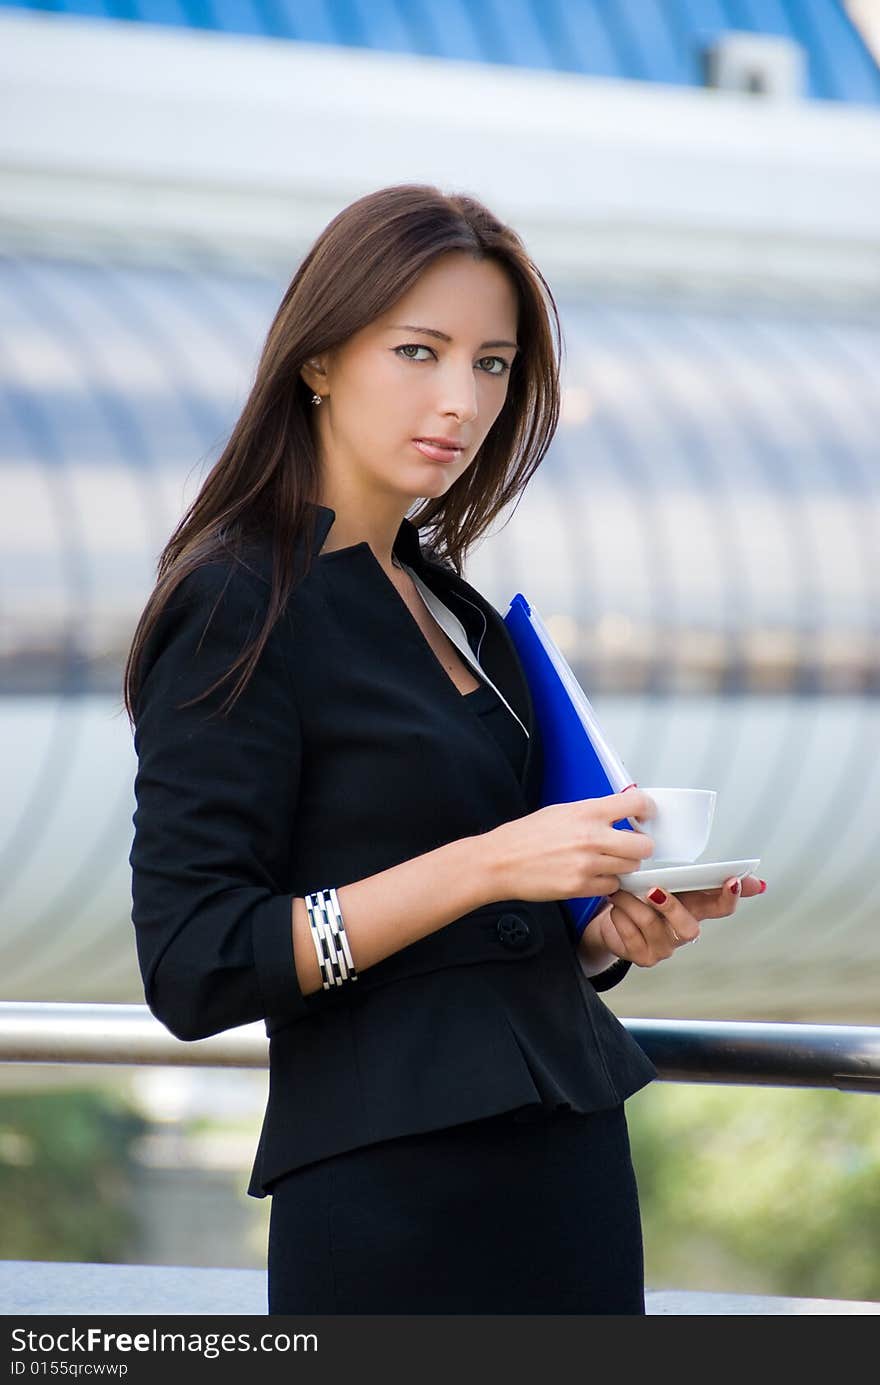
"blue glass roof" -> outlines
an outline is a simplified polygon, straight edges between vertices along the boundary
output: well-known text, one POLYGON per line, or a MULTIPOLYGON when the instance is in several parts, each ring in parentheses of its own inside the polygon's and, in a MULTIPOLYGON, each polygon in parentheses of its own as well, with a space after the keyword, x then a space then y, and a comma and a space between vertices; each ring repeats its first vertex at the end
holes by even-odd
POLYGON ((322 0, 64 0, 6 0, 7 7, 251 35, 450 59, 678 85, 703 85, 702 50, 723 32, 736 31, 790 37, 802 45, 806 55, 809 96, 814 99, 880 104, 880 68, 840 0, 479 0, 322 0))

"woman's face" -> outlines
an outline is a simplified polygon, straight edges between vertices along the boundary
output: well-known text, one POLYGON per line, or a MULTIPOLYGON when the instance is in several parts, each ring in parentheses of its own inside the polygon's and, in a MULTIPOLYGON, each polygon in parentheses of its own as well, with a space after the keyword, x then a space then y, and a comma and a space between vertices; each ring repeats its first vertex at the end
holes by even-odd
POLYGON ((449 252, 435 261, 389 311, 318 361, 325 373, 303 372, 309 386, 325 397, 315 414, 321 463, 333 493, 360 494, 379 490, 406 509, 415 498, 441 496, 470 465, 505 403, 510 367, 516 354, 518 304, 515 291, 505 271, 491 260, 478 260, 463 252, 449 252), (419 448, 413 440, 432 437, 460 442, 463 449, 436 460, 419 448))

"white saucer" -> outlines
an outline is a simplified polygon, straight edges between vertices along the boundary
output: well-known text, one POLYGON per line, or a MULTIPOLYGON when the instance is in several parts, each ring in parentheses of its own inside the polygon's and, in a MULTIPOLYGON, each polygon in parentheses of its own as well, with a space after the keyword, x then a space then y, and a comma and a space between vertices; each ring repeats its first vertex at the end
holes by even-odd
POLYGON ((634 894, 642 893, 647 889, 658 886, 671 893, 720 887, 731 877, 741 878, 750 873, 760 862, 760 857, 755 859, 718 862, 699 862, 687 865, 669 865, 643 869, 619 876, 620 887, 634 894))

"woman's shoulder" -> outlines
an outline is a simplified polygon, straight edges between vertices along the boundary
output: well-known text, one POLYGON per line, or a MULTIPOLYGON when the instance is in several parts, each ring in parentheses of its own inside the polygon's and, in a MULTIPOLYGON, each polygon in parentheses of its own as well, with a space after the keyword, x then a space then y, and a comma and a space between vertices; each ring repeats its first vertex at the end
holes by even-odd
MULTIPOLYGON (((276 562, 273 542, 269 537, 253 536, 233 542, 221 542, 195 567, 189 570, 174 589, 183 601, 200 600, 212 596, 226 596, 233 601, 254 601, 266 607, 273 587, 276 562)), ((294 574, 301 580, 303 576, 302 565, 303 542, 297 540, 294 545, 294 565, 300 569, 294 574)))
POLYGON ((230 554, 218 553, 207 558, 186 572, 175 585, 165 606, 169 615, 185 613, 215 603, 225 607, 246 605, 253 606, 266 605, 270 589, 254 566, 230 554))
MULTIPOLYGON (((176 697, 180 688, 191 683, 207 688, 213 678, 226 674, 263 628, 268 612, 272 588, 247 564, 227 553, 213 553, 181 576, 159 609, 143 647, 139 663, 138 723, 151 703, 162 704, 164 698, 176 697)), ((280 671, 287 675, 287 663, 283 653, 283 611, 270 627, 258 661, 264 672, 280 671)))
POLYGON ((272 565, 271 547, 267 544, 250 543, 235 550, 225 547, 215 548, 194 566, 188 568, 175 582, 161 604, 149 644, 149 653, 154 655, 169 643, 189 636, 190 632, 198 632, 201 639, 216 639, 225 632, 233 634, 243 629, 256 630, 265 618, 271 597, 272 565))

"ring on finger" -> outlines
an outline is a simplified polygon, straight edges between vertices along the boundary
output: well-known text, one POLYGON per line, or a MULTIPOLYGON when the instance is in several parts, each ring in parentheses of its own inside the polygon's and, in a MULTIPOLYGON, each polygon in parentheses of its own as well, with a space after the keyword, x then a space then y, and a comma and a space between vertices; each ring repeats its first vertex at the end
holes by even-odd
POLYGON ((670 932, 674 943, 677 945, 681 944, 682 940, 677 934, 670 924, 670 932))

